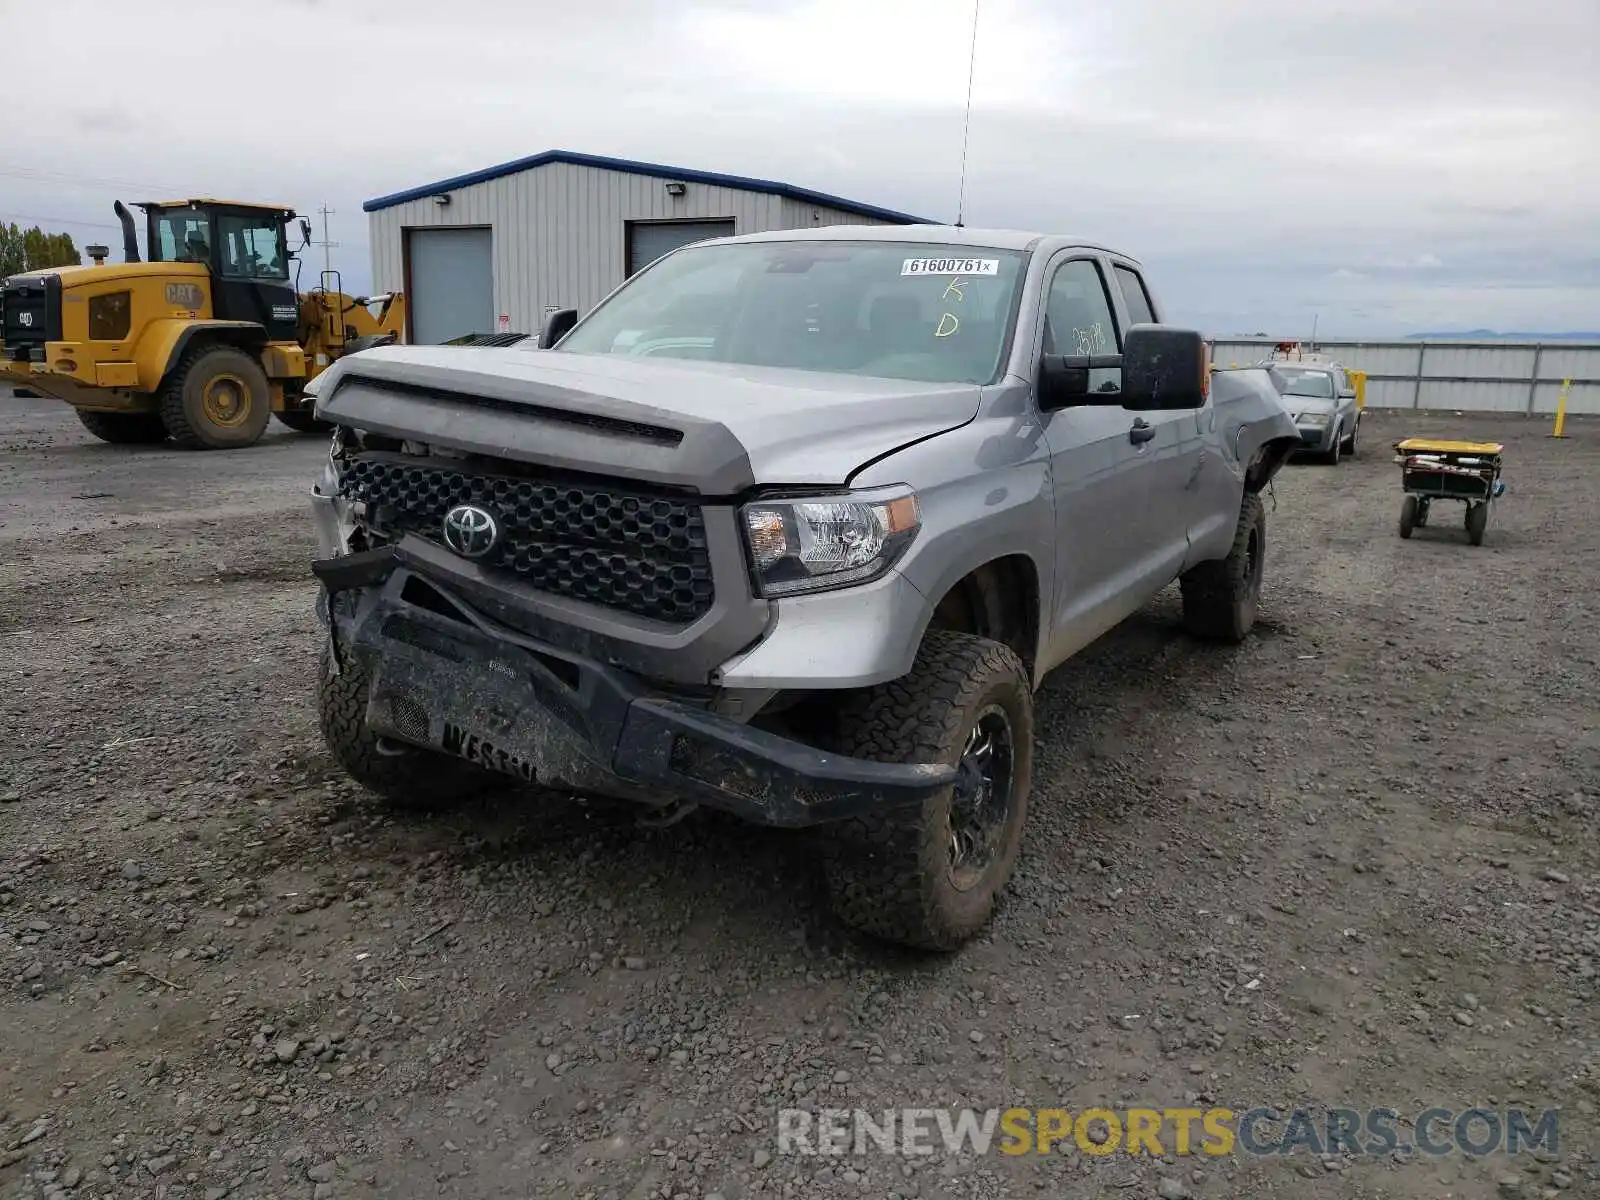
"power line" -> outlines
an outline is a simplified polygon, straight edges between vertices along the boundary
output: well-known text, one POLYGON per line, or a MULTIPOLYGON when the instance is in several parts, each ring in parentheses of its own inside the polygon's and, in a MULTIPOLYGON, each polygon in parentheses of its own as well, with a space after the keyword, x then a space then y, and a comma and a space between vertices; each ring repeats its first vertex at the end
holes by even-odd
POLYGON ((66 225, 107 229, 120 229, 120 225, 55 216, 43 216, 14 213, 0 213, 0 218, 13 222, 32 222, 39 225, 66 225))
POLYGON ((177 193, 186 189, 115 178, 86 176, 44 168, 15 164, 0 163, 0 176, 23 179, 35 182, 101 188, 125 188, 148 193, 177 193))
POLYGON ((960 185, 956 226, 962 227, 964 219, 964 201, 973 86, 980 0, 974 0, 974 8, 969 61, 969 75, 963 131, 960 177, 960 185))

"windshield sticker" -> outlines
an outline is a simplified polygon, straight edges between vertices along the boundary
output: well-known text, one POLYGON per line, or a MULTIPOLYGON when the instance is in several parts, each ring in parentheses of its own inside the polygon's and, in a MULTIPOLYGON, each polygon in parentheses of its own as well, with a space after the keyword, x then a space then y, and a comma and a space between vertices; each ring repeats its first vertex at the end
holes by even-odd
POLYGON ((934 275, 973 275, 998 276, 999 260, 975 258, 912 258, 903 261, 901 276, 934 275))

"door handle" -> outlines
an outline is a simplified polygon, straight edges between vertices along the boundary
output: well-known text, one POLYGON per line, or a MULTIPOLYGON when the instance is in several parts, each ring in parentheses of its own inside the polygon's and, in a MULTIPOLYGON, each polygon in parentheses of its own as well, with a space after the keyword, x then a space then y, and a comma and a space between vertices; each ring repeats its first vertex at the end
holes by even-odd
POLYGON ((1145 422, 1142 418, 1137 418, 1129 431, 1129 441, 1137 446, 1153 439, 1157 432, 1156 427, 1145 422))

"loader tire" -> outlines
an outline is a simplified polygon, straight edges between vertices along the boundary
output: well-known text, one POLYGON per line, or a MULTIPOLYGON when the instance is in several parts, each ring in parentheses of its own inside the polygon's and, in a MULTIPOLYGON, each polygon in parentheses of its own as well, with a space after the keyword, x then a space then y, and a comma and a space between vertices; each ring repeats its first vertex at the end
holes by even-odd
POLYGON ((464 800, 489 788, 494 778, 483 769, 423 749, 379 744, 379 739, 367 728, 366 713, 371 682, 368 672, 353 657, 345 656, 335 674, 331 650, 324 644, 319 663, 317 693, 319 722, 327 749, 347 774, 390 807, 402 809, 429 809, 464 800))
POLYGON ((161 415, 152 413, 119 413, 76 410, 78 418, 88 432, 100 440, 113 444, 160 444, 169 437, 161 415))
POLYGON ((1031 787, 1034 711, 1031 685, 1023 665, 1007 646, 971 635, 930 630, 908 676, 862 691, 839 712, 834 750, 874 761, 955 763, 963 772, 957 783, 918 805, 873 809, 823 832, 822 863, 835 914, 846 924, 871 935, 915 948, 949 951, 969 940, 987 924, 1018 857, 1031 787))
POLYGON ((1469 504, 1465 517, 1465 526, 1471 546, 1482 546, 1487 526, 1489 513, 1489 503, 1469 504))
POLYGON ((1234 537, 1227 557, 1199 564, 1180 577, 1184 623, 1189 632, 1197 637, 1236 643, 1244 640, 1255 624, 1263 575, 1266 546, 1265 511, 1258 493, 1245 493, 1234 537))
POLYGON ((232 449, 252 445, 263 435, 271 416, 269 384, 265 372, 253 357, 234 348, 212 344, 188 352, 171 375, 162 395, 161 415, 170 436, 183 449, 232 449))
POLYGON ((279 412, 273 414, 279 422, 288 428, 297 432, 323 434, 331 433, 334 427, 333 423, 317 419, 311 408, 279 412))

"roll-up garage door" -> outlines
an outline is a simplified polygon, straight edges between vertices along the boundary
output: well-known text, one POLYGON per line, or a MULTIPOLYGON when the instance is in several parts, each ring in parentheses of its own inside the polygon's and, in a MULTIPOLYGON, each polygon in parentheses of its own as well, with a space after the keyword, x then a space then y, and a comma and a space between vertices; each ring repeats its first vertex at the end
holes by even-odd
POLYGON ((495 332, 493 305, 492 233, 490 228, 470 227, 466 228, 421 228, 408 230, 409 269, 411 340, 421 344, 439 344, 462 334, 487 334, 495 332))
POLYGON ((681 246, 709 238, 731 236, 735 231, 735 221, 727 220, 639 222, 630 222, 628 228, 628 272, 630 276, 671 251, 681 246))

